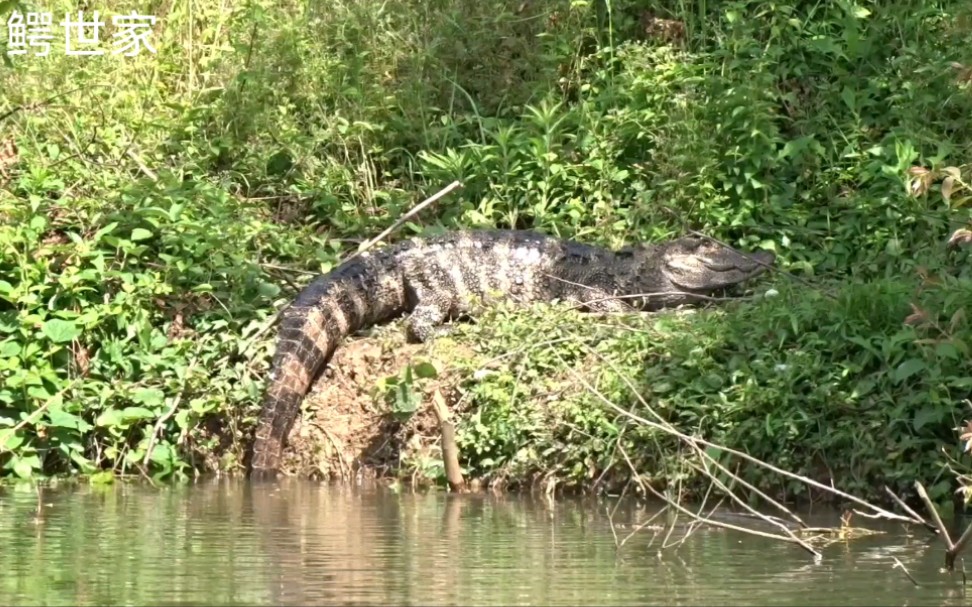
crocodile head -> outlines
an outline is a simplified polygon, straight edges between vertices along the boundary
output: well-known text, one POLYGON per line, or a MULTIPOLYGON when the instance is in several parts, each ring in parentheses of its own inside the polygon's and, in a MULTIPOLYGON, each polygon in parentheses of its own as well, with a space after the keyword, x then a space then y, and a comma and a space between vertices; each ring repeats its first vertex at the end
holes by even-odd
POLYGON ((686 291, 695 292, 707 292, 720 290, 741 283, 762 273, 774 263, 775 255, 768 251, 744 253, 707 239, 692 237, 684 237, 669 242, 665 247, 663 257, 662 272, 673 285, 686 291))

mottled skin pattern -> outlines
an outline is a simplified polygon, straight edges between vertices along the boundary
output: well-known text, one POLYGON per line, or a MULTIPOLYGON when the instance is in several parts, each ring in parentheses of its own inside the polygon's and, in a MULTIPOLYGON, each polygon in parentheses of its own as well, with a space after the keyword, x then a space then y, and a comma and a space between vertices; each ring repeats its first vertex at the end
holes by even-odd
POLYGON ((300 403, 342 339, 361 329, 410 312, 405 326, 410 341, 426 341, 440 333, 443 321, 471 312, 477 302, 486 303, 500 296, 524 303, 558 300, 572 302, 591 312, 614 312, 655 309, 698 302, 700 298, 758 275, 775 261, 772 252, 744 254, 704 239, 687 237, 660 244, 630 247, 615 251, 525 231, 457 231, 429 239, 413 239, 351 259, 308 285, 284 314, 253 447, 251 470, 253 476, 273 476, 278 467, 284 442, 299 411, 300 403))

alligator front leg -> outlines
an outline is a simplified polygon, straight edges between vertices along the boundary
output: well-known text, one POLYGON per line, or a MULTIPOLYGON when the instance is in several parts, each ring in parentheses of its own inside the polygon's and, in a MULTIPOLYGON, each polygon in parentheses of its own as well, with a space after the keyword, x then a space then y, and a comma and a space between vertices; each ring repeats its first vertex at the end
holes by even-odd
POLYGON ((630 312, 632 308, 624 299, 620 299, 608 291, 601 289, 586 289, 582 292, 574 294, 566 298, 569 303, 596 314, 617 313, 630 312))
POLYGON ((405 323, 406 337, 410 342, 424 343, 436 337, 446 336, 455 329, 449 326, 443 326, 442 322, 448 317, 448 309, 436 303, 426 303, 416 306, 405 323))

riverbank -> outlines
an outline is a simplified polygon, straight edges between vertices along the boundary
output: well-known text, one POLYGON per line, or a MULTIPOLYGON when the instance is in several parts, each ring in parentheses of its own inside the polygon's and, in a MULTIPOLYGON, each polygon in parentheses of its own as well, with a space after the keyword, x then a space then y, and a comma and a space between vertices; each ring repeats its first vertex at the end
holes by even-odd
MULTIPOLYGON (((621 452, 660 483, 689 477, 677 445, 605 404, 648 414, 648 406, 679 428, 857 493, 877 497, 885 484, 907 496, 918 479, 944 504, 969 464, 956 428, 968 417, 967 252, 943 244, 967 220, 972 107, 969 8, 963 2, 833 4, 811 11, 794 2, 767 12, 758 2, 645 14, 635 3, 494 1, 478 5, 368 2, 317 8, 299 3, 229 2, 217 7, 163 6, 152 33, 155 52, 71 58, 56 42, 49 57, 12 56, 0 79, 0 469, 12 478, 117 472, 178 479, 197 471, 236 470, 255 418, 273 345, 275 313, 307 282, 393 223, 422 198, 456 179, 464 186, 406 224, 393 240, 430 227, 526 227, 609 246, 666 239, 692 228, 746 249, 774 249, 786 273, 753 284, 753 298, 697 313, 593 320, 558 310, 493 311, 426 353, 441 379, 412 359, 414 390, 441 391, 455 407, 459 445, 467 475, 510 485, 542 478, 563 487, 622 486, 631 471, 621 452)), ((294 470, 333 470, 348 463, 327 459, 348 445, 375 443, 374 415, 395 408, 401 421, 422 400, 386 378, 402 374, 413 354, 393 328, 346 351, 306 414, 307 442, 292 453, 294 470)), ((443 481, 426 412, 397 435, 407 448, 401 462, 374 446, 405 473, 443 481)), ((766 487, 783 497, 800 497, 799 486, 766 487)), ((44 10, 77 10, 55 1, 44 10)))

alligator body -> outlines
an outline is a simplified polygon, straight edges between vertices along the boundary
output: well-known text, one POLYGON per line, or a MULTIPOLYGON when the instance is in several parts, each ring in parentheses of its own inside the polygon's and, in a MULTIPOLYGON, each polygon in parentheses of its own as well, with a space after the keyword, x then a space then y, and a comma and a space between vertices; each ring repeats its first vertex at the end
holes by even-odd
POLYGON ((523 303, 562 300, 593 312, 649 310, 699 302, 705 296, 742 282, 763 272, 776 259, 770 251, 746 254, 704 239, 686 237, 659 244, 629 247, 616 251, 525 231, 487 230, 454 232, 427 239, 415 238, 352 258, 306 286, 283 316, 250 458, 251 476, 273 476, 279 465, 284 442, 298 414, 301 402, 341 341, 356 331, 409 313, 405 328, 410 341, 426 341, 441 332, 443 321, 469 313, 476 304, 504 297, 523 303))

